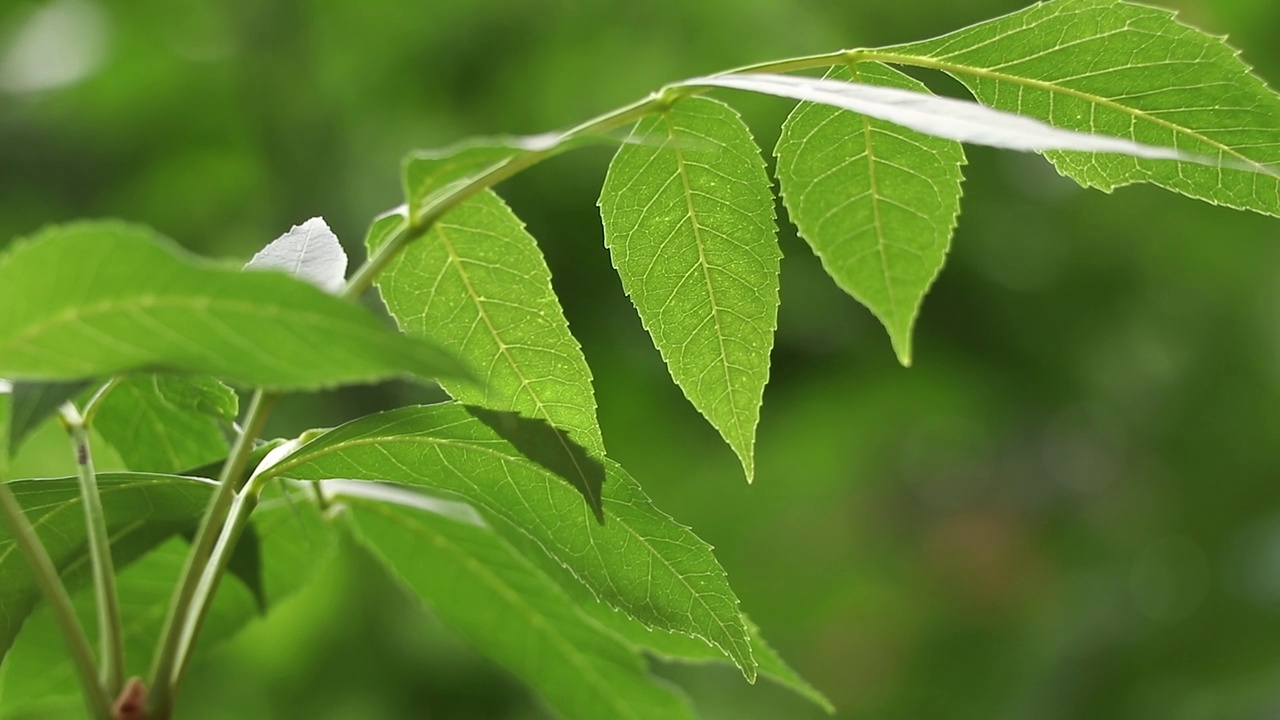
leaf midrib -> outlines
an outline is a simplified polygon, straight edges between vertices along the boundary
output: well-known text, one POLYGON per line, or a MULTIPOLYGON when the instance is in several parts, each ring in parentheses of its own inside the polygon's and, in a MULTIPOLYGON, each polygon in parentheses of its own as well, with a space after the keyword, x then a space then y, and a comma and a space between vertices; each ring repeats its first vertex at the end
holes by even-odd
MULTIPOLYGON (((663 113, 662 118, 672 142, 672 146, 678 174, 681 180, 686 207, 699 257, 699 266, 702 271, 707 288, 711 314, 715 327, 715 332, 719 348, 719 358, 727 389, 736 438, 741 443, 746 436, 743 432, 741 419, 734 391, 736 386, 730 373, 722 325, 715 291, 707 261, 701 226, 695 209, 694 196, 688 175, 687 163, 677 135, 677 130, 668 113, 663 113)), ((746 467, 749 482, 753 473, 751 467, 746 467)), ((751 457, 748 451, 746 458, 751 457)))

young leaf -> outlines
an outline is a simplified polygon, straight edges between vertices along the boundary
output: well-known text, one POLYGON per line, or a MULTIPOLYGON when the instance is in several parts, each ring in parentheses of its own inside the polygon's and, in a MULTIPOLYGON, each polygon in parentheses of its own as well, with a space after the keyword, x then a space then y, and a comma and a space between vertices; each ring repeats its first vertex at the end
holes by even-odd
POLYGON ((695 718, 687 702, 678 692, 648 676, 640 654, 578 613, 573 603, 560 589, 486 527, 414 508, 358 497, 343 498, 357 523, 364 542, 446 623, 464 635, 479 650, 505 666, 540 694, 551 708, 567 720, 595 720, 602 717, 633 719, 695 718))
MULTIPOLYGON (((579 345, 572 335, 552 286, 550 273, 533 237, 497 195, 488 190, 459 205, 436 223, 425 237, 406 248, 377 281, 384 302, 403 330, 453 350, 467 365, 482 371, 482 385, 445 381, 441 384, 456 400, 500 411, 511 411, 548 422, 570 458, 572 442, 583 446, 595 457, 603 457, 604 448, 597 420, 591 373, 579 345)), ((598 461, 572 465, 566 474, 598 514, 603 469, 598 461)), ((369 238, 371 254, 395 228, 395 216, 376 222, 369 238)))
POLYGON ((230 388, 212 378, 161 374, 140 374, 121 378, 104 398, 94 417, 93 426, 117 452, 130 470, 141 472, 174 473, 190 470, 225 457, 229 449, 223 427, 235 420, 238 410, 238 397, 230 388))
POLYGON ((352 382, 366 382, 410 372, 423 377, 466 375, 460 363, 432 344, 395 333, 362 308, 329 295, 305 283, 278 273, 248 273, 194 260, 149 231, 116 223, 96 222, 54 227, 16 244, 0 258, 0 374, 11 379, 67 380, 110 375, 137 369, 164 369, 210 375, 232 382, 278 390, 314 388, 352 382))
POLYGON ((870 58, 943 70, 960 81, 984 104, 1044 120, 1056 127, 1105 134, 1222 161, 1219 168, 1184 162, 1065 152, 1046 153, 1059 171, 1087 187, 1109 190, 1134 182, 1146 182, 1214 203, 1280 217, 1280 97, 1253 74, 1234 49, 1221 39, 1179 23, 1169 10, 1110 0, 1043 3, 933 39, 866 52, 870 58))
MULTIPOLYGON (((820 104, 801 103, 785 121, 775 153, 778 159, 777 173, 788 214, 839 286, 870 309, 885 326, 902 365, 911 363, 911 332, 924 296, 944 262, 958 215, 964 154, 959 143, 915 132, 885 121, 820 104)), ((827 78, 928 92, 921 83, 883 65, 866 63, 833 69, 827 78)))
POLYGON ((11 412, 8 435, 8 449, 10 454, 16 454, 23 440, 46 420, 58 412, 59 407, 77 395, 88 385, 88 381, 73 381, 71 382, 19 382, 13 385, 10 393, 11 403, 11 412))
POLYGON ((297 226, 270 243, 253 257, 245 268, 249 270, 272 270, 281 271, 312 284, 331 294, 337 293, 344 283, 348 259, 339 240, 322 218, 316 216, 297 226))
POLYGON ((665 139, 661 144, 634 143, 621 146, 610 165, 599 200, 607 247, 624 286, 678 386, 738 454, 749 482, 754 476, 753 446, 777 319, 779 260, 773 198, 764 163, 746 125, 732 109, 716 100, 692 97, 637 125, 633 136, 665 139))
MULTIPOLYGON (((213 483, 192 478, 156 475, 104 473, 98 476, 98 484, 117 567, 122 567, 165 538, 195 524, 215 487, 213 483)), ((70 586, 87 580, 88 549, 78 483, 75 478, 19 480, 8 483, 60 572, 65 575, 84 573, 83 577, 67 581, 70 586)), ((17 550, 9 528, 0 523, 0 656, 7 652, 24 620, 39 598, 39 590, 25 560, 17 550)))
POLYGON ((608 461, 604 503, 607 522, 602 526, 588 517, 578 495, 553 472, 529 458, 458 404, 400 408, 353 421, 312 441, 266 472, 266 478, 383 480, 455 493, 488 518, 501 518, 534 541, 569 570, 599 598, 647 625, 703 638, 734 661, 750 680, 755 677, 755 663, 737 600, 709 546, 687 529, 655 509, 636 483, 617 464, 608 461))
MULTIPOLYGON (((55 623, 47 612, 38 609, 26 622, 0 673, 0 718, 83 718, 83 703, 78 694, 78 685, 55 623)), ((188 548, 182 541, 172 538, 148 551, 127 569, 122 568, 117 580, 121 603, 127 675, 144 676, 175 583, 183 565, 188 548)), ((199 647, 206 649, 227 638, 254 616, 254 606, 247 590, 238 583, 227 582, 222 585, 211 606, 199 647)), ((78 592, 72 599, 82 623, 90 623, 94 617, 94 595, 90 592, 78 592)))

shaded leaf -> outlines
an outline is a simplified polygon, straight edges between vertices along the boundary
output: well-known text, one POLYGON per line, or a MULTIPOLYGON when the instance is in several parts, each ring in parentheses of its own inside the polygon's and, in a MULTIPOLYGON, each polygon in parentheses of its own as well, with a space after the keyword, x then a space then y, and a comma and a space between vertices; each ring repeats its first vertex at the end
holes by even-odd
POLYGON ((17 382, 12 385, 10 400, 11 404, 8 437, 8 450, 10 457, 17 452, 27 435, 56 413, 63 404, 77 395, 90 384, 88 380, 71 382, 17 382))
POLYGON ((343 287, 348 260, 339 240, 322 218, 316 217, 292 227, 289 231, 270 243, 255 255, 244 268, 248 270, 272 270, 281 271, 312 284, 331 294, 337 293, 343 287))
MULTIPOLYGON (((83 717, 84 708, 75 674, 57 627, 50 614, 43 607, 31 615, 0 670, 0 718, 37 716, 66 718, 83 717)), ((126 661, 125 675, 145 676, 173 589, 184 563, 188 548, 181 540, 171 539, 150 550, 126 569, 122 569, 117 577, 126 661)), ((253 605, 248 592, 239 583, 223 582, 209 609, 197 650, 206 650, 229 637, 253 616, 253 605)), ((72 597, 83 626, 91 627, 95 617, 93 593, 86 589, 72 597)))
POLYGON ((641 719, 694 718, 692 710, 680 693, 648 675, 643 660, 634 650, 580 614, 565 593, 488 528, 424 510, 361 497, 343 497, 370 549, 382 560, 449 625, 466 637, 476 648, 504 666, 532 687, 557 714, 570 720, 594 720, 600 717, 641 719))
POLYGON ((136 369, 164 369, 211 375, 227 381, 279 390, 315 388, 353 382, 367 382, 400 374, 466 376, 458 362, 428 342, 395 333, 362 308, 326 294, 312 286, 278 273, 247 273, 192 259, 150 232, 118 223, 98 222, 55 227, 16 244, 0 258, 0 373, 11 379, 66 380, 117 374, 136 369))
MULTIPOLYGON (((166 538, 197 523, 215 486, 209 482, 193 478, 129 473, 102 473, 97 478, 116 567, 122 568, 166 538)), ((66 583, 71 587, 89 584, 89 555, 77 478, 14 480, 8 483, 66 583)), ((20 627, 39 599, 39 590, 23 556, 18 552, 8 525, 0 523, 0 655, 8 651, 20 627)))
MULTIPOLYGON (((902 365, 911 363, 911 332, 924 295, 944 263, 959 210, 964 153, 959 143, 914 132, 885 121, 820 104, 801 103, 785 122, 775 153, 778 159, 777 173, 788 214, 839 286, 870 309, 885 326, 902 365)), ((928 92, 921 83, 882 65, 865 63, 833 70, 827 77, 839 81, 855 81, 928 92)))
POLYGON ((1208 167, 1186 162, 1064 152, 1046 153, 1059 171, 1087 187, 1109 190, 1134 182, 1146 182, 1214 203, 1280 217, 1280 97, 1256 76, 1224 40, 1179 23, 1169 10, 1110 0, 1043 3, 930 40, 867 52, 874 59, 940 69, 960 80, 982 103, 1043 120, 1058 127, 1104 134, 1220 160, 1223 167, 1208 167), (1267 168, 1268 175, 1240 168, 1267 168))
POLYGON ((102 400, 94 416, 93 426, 117 452, 130 469, 139 472, 176 473, 213 462, 225 456, 229 450, 225 429, 237 417, 238 397, 231 388, 210 377, 158 374, 138 374, 121 378, 102 400))
POLYGON ((663 144, 627 144, 620 148, 610 165, 599 200, 607 245, 624 287, 680 389, 728 442, 740 459, 749 482, 754 476, 753 448, 777 316, 779 260, 773 198, 764 163, 746 125, 730 107, 716 101, 697 97, 683 100, 658 116, 640 121, 633 134, 648 139, 663 137, 663 144))
MULTIPOLYGON (((580 489, 595 513, 600 516, 600 487, 604 474, 599 459, 605 451, 598 424, 591 374, 579 345, 572 335, 552 286, 550 273, 533 237, 496 194, 488 190, 460 204, 435 224, 427 235, 404 250, 377 281, 386 306, 404 331, 450 348, 482 377, 479 384, 443 381, 442 385, 456 400, 500 411, 512 411, 547 424, 549 449, 566 462, 559 468, 566 479, 580 489), (585 447, 591 457, 581 457, 578 446, 585 447)), ((376 222, 369 236, 370 253, 382 244, 398 222, 393 215, 376 222)))
POLYGON ((577 493, 553 473, 530 459, 459 405, 452 403, 421 407, 408 407, 370 416, 329 431, 266 472, 268 476, 320 481, 334 478, 396 482, 454 493, 489 518, 500 518, 536 542, 603 601, 645 624, 703 638, 734 661, 749 679, 755 677, 755 664, 737 601, 708 545, 652 506, 637 484, 615 463, 607 462, 604 507, 607 521, 603 526, 590 519, 577 493))

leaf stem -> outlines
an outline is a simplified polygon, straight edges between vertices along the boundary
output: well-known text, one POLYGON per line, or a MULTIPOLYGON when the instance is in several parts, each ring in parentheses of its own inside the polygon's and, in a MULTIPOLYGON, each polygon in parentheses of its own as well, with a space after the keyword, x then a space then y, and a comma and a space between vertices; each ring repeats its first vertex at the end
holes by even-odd
POLYGON ((90 716, 95 720, 111 720, 111 700, 99 677, 90 643, 76 615, 68 593, 51 559, 33 527, 29 522, 8 483, 0 481, 0 514, 13 533, 15 543, 24 554, 66 642, 90 716))
POLYGON ((121 617, 109 536, 93 463, 86 421, 72 403, 64 403, 58 411, 70 439, 75 459, 85 520, 97 609, 102 682, 109 696, 115 697, 123 687, 124 650, 121 617))
POLYGON ((161 634, 152 671, 148 718, 152 720, 165 720, 171 715, 177 683, 178 654, 183 645, 182 640, 192 602, 217 544, 236 497, 236 485, 245 468, 255 440, 260 433, 277 399, 277 394, 258 389, 254 394, 244 420, 242 429, 220 474, 218 488, 203 517, 171 604, 161 634))
POLYGON ((417 213, 415 217, 388 241, 379 247, 353 275, 340 295, 348 299, 357 298, 372 285, 375 279, 404 248, 427 233, 442 216, 469 198, 571 147, 572 141, 609 132, 634 122, 669 105, 677 95, 687 93, 686 89, 664 89, 645 98, 599 116, 566 130, 550 147, 518 154, 490 169, 417 213))

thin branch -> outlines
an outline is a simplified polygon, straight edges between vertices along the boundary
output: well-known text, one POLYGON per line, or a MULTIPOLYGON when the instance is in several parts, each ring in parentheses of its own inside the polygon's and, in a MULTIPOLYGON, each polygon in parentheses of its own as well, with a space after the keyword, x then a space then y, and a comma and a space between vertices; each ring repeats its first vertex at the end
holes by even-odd
POLYGON ((102 683, 110 696, 115 696, 123 688, 124 649, 119 602, 109 536, 96 478, 85 420, 72 403, 65 403, 60 409, 60 416, 70 438, 79 481, 81 500, 83 505, 98 617, 102 683))
POLYGON ((219 476, 219 487, 205 512, 172 601, 160 637, 150 681, 149 719, 164 720, 171 716, 176 688, 176 669, 181 640, 193 597, 216 546, 235 499, 238 479, 243 473, 254 443, 279 395, 259 389, 254 394, 244 420, 243 428, 219 476))

